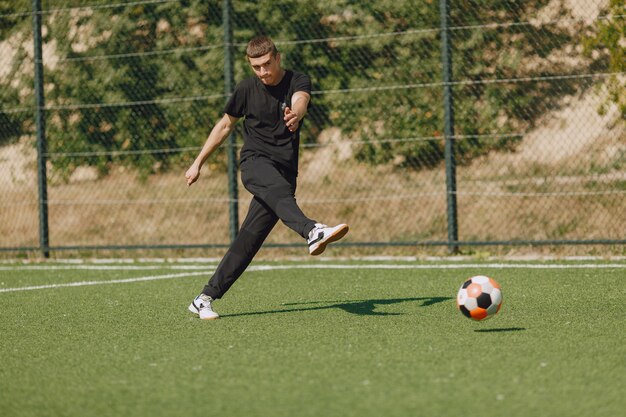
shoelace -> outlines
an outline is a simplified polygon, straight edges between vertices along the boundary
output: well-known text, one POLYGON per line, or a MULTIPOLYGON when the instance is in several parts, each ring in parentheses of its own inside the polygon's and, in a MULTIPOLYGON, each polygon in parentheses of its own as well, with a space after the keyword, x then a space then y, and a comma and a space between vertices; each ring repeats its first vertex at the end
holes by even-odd
POLYGON ((328 227, 327 225, 321 224, 319 226, 315 226, 309 233, 309 240, 311 240, 317 237, 317 233, 318 233, 323 230, 323 229, 328 227))
POLYGON ((200 308, 205 308, 212 309, 211 302, 213 301, 210 299, 206 300, 201 297, 200 298, 201 302, 200 303, 200 308))

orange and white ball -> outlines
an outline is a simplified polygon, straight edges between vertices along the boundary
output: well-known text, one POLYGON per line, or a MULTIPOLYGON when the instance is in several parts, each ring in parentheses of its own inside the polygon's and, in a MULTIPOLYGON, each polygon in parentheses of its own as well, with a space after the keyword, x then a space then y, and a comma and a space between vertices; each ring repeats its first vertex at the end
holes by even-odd
POLYGON ((479 275, 470 278, 463 283, 457 295, 457 305, 460 311, 468 318, 478 321, 489 318, 496 314, 501 308, 503 298, 500 285, 493 279, 487 276, 479 275))

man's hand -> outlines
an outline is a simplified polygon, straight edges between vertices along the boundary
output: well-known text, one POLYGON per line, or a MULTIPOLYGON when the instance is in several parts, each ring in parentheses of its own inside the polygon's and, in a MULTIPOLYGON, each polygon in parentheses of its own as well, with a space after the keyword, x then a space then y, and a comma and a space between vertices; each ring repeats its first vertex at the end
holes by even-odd
POLYGON ((284 112, 284 120, 287 127, 289 131, 294 132, 298 129, 299 123, 299 121, 298 114, 293 111, 289 107, 285 107, 284 112))
POLYGON ((190 186, 195 182, 196 182, 199 177, 200 173, 200 168, 194 163, 186 172, 185 176, 187 181, 188 186, 190 186))
POLYGON ((211 131, 202 149, 190 168, 186 171, 185 175, 188 187, 198 180, 201 168, 207 159, 224 141, 232 131, 234 125, 238 119, 225 113, 224 115, 216 124, 211 131))

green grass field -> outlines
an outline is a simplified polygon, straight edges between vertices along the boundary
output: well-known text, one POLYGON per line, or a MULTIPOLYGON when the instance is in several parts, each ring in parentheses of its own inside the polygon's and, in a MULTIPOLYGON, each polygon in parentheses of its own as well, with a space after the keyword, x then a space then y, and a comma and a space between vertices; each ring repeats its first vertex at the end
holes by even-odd
POLYGON ((457 263, 367 262, 321 261, 308 263, 256 263, 215 306, 222 319, 206 323, 192 316, 185 308, 203 285, 214 264, 181 263, 53 264, 0 264, 0 416, 247 416, 604 416, 621 415, 626 407, 626 311, 626 262, 469 264, 457 263), (490 275, 501 283, 505 300, 500 314, 485 322, 471 322, 456 310, 455 295, 464 278, 478 274, 490 275))

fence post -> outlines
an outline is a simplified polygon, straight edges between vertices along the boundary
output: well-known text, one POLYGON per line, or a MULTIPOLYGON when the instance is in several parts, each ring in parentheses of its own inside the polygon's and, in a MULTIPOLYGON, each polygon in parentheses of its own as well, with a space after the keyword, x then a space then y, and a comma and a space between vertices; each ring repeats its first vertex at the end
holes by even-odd
MULTIPOLYGON (((237 171, 236 137, 234 132, 229 135, 227 148, 228 156, 228 161, 229 205, 229 215, 230 235, 231 243, 236 238, 239 226, 238 213, 238 194, 237 171)), ((225 58, 224 65, 224 84, 227 101, 234 89, 233 34, 231 23, 232 7, 231 0, 223 0, 224 49, 225 58)))
POLYGON ((441 38, 442 65, 444 89, 444 124, 445 146, 446 183, 447 193, 447 213, 448 235, 448 248, 450 253, 458 253, 458 235, 456 185, 456 170, 455 151, 454 144, 455 140, 454 123, 454 106, 451 82, 452 80, 451 48, 448 30, 449 5, 447 0, 440 0, 440 16, 441 38))
POLYGON ((46 158, 47 151, 45 131, 45 104, 43 88, 43 60, 42 56, 41 7, 41 0, 33 0, 32 4, 33 10, 34 63, 34 86, 36 102, 35 114, 36 126, 37 150, 38 183, 39 203, 39 231, 40 249, 42 254, 45 258, 49 258, 49 235, 47 185, 46 158))

